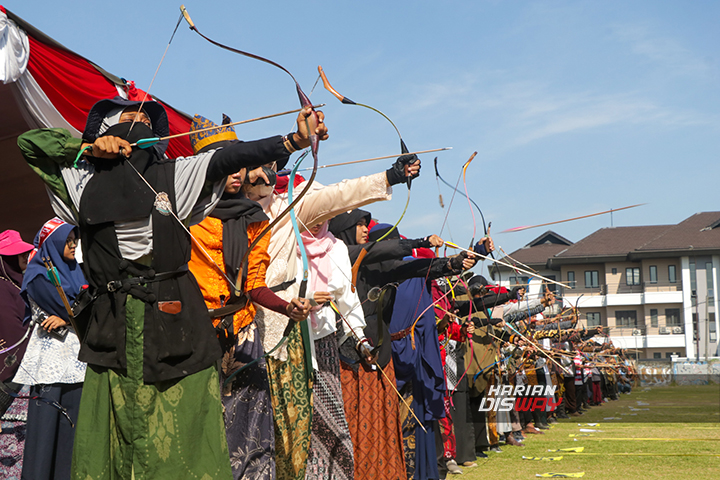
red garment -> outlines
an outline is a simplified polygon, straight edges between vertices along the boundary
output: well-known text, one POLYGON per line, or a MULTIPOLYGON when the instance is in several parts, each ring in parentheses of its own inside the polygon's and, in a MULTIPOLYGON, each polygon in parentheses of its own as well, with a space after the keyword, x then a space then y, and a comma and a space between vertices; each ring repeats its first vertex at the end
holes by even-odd
MULTIPOLYGON (((275 184, 274 192, 276 195, 286 193, 288 189, 289 179, 289 175, 285 175, 281 176, 277 176, 276 185, 275 184)), ((296 174, 294 181, 294 187, 296 187, 306 180, 301 174, 296 174)))
POLYGON ((456 440, 451 413, 451 405, 449 397, 445 396, 444 399, 444 408, 446 416, 443 418, 439 419, 440 431, 443 444, 443 458, 447 460, 455 459, 456 455, 456 440))
POLYGON ((592 401, 593 403, 598 404, 603 403, 602 393, 601 390, 600 381, 593 381, 592 384, 592 392, 593 390, 592 401))

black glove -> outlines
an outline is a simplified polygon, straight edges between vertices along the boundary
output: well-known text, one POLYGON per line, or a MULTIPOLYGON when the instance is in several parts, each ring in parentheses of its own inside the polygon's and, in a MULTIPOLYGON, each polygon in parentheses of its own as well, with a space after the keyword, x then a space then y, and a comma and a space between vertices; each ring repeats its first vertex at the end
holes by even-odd
POLYGON ((429 239, 430 237, 429 236, 421 239, 416 239, 412 241, 414 245, 413 249, 414 248, 432 248, 432 246, 429 239))
MULTIPOLYGON (((404 168, 405 165, 411 165, 420 159, 414 154, 412 155, 403 155, 398 158, 391 168, 386 171, 386 177, 388 182, 391 186, 403 183, 407 183, 407 179, 404 168)), ((412 176, 411 178, 415 178, 420 175, 418 174, 412 176)))
POLYGON ((466 252, 462 252, 458 255, 449 258, 450 268, 454 271, 463 271, 463 263, 464 259, 468 256, 466 252))

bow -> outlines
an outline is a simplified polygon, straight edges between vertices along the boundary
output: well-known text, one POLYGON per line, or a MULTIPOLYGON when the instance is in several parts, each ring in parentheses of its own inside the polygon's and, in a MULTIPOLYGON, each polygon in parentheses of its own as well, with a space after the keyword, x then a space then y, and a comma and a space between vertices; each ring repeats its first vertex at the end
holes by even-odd
MULTIPOLYGON (((310 189, 315 179, 318 168, 318 155, 319 139, 315 131, 319 123, 317 113, 312 109, 312 105, 308 97, 303 91, 294 76, 284 67, 273 61, 258 55, 247 52, 225 45, 210 38, 201 33, 191 19, 184 5, 180 8, 183 16, 187 22, 190 28, 203 38, 212 44, 231 52, 255 59, 274 66, 280 69, 289 75, 295 84, 298 97, 303 108, 311 108, 311 115, 305 118, 306 127, 310 138, 310 145, 314 163, 312 173, 301 193, 294 200, 289 203, 288 207, 275 218, 255 239, 249 246, 244 257, 240 263, 240 269, 238 279, 238 284, 240 286, 245 262, 252 251, 263 237, 285 216, 292 212, 294 207, 310 189)), ((236 294, 241 293, 236 290, 236 294)))
MULTIPOLYGON (((482 211, 476 202, 472 199, 465 193, 458 190, 457 187, 452 185, 445 180, 440 174, 438 169, 437 156, 434 160, 434 164, 436 179, 438 179, 442 182, 447 186, 453 189, 453 191, 459 193, 463 196, 467 198, 470 203, 475 206, 481 217, 483 224, 483 229, 486 236, 488 231, 486 224, 484 216, 482 211)), ((442 207, 443 205, 442 201, 442 197, 440 194, 440 201, 442 207)), ((464 165, 463 170, 463 179, 464 177, 465 168, 466 169, 464 165)), ((466 164, 467 165, 472 161, 472 157, 466 164)), ((465 188, 465 189, 467 193, 467 188, 465 188)))
MULTIPOLYGON (((28 337, 31 331, 32 327, 32 321, 28 326, 25 333, 19 341, 8 347, 0 350, 0 355, 8 352, 21 345, 28 337)), ((4 340, 0 338, 0 347, 4 346, 4 340)))
MULTIPOLYGON (((309 269, 306 249, 299 228, 294 208, 290 210, 290 217, 294 233, 301 255, 303 270, 303 278, 299 287, 298 297, 305 298, 307 291, 307 287, 309 276, 309 269)), ((306 367, 308 378, 312 378, 312 356, 309 329, 307 322, 302 322, 300 326, 302 340, 305 345, 306 367)), ((292 205, 293 198, 294 182, 297 170, 304 156, 303 155, 294 167, 288 183, 288 201, 292 205)), ((284 332, 284 338, 289 336, 296 322, 290 318, 284 332)), ((283 342, 282 338, 279 343, 283 342)))
MULTIPOLYGON (((355 105, 369 109, 377 113, 383 117, 392 125, 396 132, 400 141, 401 152, 402 156, 410 153, 401 135, 399 130, 393 121, 388 116, 378 109, 366 104, 356 102, 342 95, 334 89, 328 80, 326 75, 321 66, 318 66, 318 71, 323 82, 324 87, 339 100, 344 104, 349 105, 355 105)), ((390 229, 380 238, 376 241, 384 240, 389 234, 395 230, 404 217, 408 208, 411 195, 411 189, 412 177, 407 177, 407 187, 408 193, 406 203, 400 217, 390 229)))
MULTIPOLYGON (((9 388, 2 382, 0 382, 0 390, 12 397, 16 399, 23 399, 41 401, 58 410, 69 422, 72 428, 74 428, 74 424, 66 408, 61 405, 58 401, 49 399, 38 395, 20 395, 9 388)), ((0 354, 6 353, 22 344, 25 341, 35 325, 35 320, 31 319, 28 323, 27 330, 21 339, 11 346, 0 350, 0 354)), ((17 358, 14 353, 5 359, 4 364, 0 370, 0 373, 13 365, 17 362, 17 358)), ((32 379, 32 375, 19 364, 19 365, 32 379)))
MULTIPOLYGON (((388 384, 398 396, 400 400, 405 406, 410 414, 413 416, 425 433, 427 433, 426 429, 411 407, 400 393, 392 380, 388 376, 382 367, 378 364, 376 360, 374 359, 369 363, 381 372, 388 384)), ((331 307, 334 311, 345 324, 359 345, 363 343, 360 338, 344 315, 340 311, 336 304, 332 300, 329 302, 331 307)))

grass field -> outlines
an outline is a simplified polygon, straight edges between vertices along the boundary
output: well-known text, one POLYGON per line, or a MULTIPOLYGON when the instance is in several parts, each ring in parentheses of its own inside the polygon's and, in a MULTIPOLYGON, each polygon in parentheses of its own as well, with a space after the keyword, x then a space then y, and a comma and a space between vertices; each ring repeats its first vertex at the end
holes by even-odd
POLYGON ((529 479, 540 473, 557 472, 564 473, 585 472, 585 479, 687 479, 691 478, 720 479, 720 385, 693 386, 671 386, 634 389, 631 395, 621 395, 619 401, 611 401, 593 408, 582 416, 560 421, 543 435, 529 435, 525 441, 526 447, 501 446, 502 453, 489 453, 488 459, 477 459, 477 468, 463 468, 464 475, 451 475, 447 477, 467 480, 516 479, 529 479), (590 427, 601 431, 574 438, 568 436, 581 434, 578 423, 601 423, 596 427, 590 427), (584 454, 550 453, 547 449, 584 447, 584 454), (547 457, 564 456, 561 461, 523 461, 522 456, 547 457), (612 455, 628 453, 660 454, 656 455, 612 455), (621 420, 603 420, 607 417, 615 417, 621 420))

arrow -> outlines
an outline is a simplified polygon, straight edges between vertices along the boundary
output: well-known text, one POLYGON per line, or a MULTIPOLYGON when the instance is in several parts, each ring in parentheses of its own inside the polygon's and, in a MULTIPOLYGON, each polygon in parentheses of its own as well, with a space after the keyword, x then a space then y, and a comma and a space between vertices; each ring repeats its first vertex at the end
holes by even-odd
MULTIPOLYGON (((204 132, 215 130, 219 130, 234 126, 277 117, 299 112, 303 110, 303 108, 301 108, 264 116, 263 116, 222 125, 171 135, 163 137, 157 137, 142 139, 137 142, 130 145, 132 147, 136 146, 142 149, 148 148, 162 141, 204 132)), ((327 104, 320 104, 316 105, 313 105, 312 108, 319 108, 324 106, 327 104)))
POLYGON ((536 225, 516 227, 504 230, 499 233, 505 233, 516 232, 539 227, 557 224, 572 221, 591 217, 619 211, 646 205, 646 203, 643 203, 624 207, 591 214, 572 218, 568 219, 550 222, 536 225))
MULTIPOLYGON (((398 157, 404 155, 415 155, 427 153, 450 150, 454 147, 445 147, 441 148, 420 151, 410 152, 406 154, 395 154, 353 161, 334 164, 324 165, 319 166, 318 169, 325 168, 348 165, 379 160, 398 157)), ((288 170, 284 170, 278 173, 278 175, 283 176, 289 175, 290 171, 288 170)), ((298 171, 302 171, 311 170, 311 168, 305 168, 298 171)))

